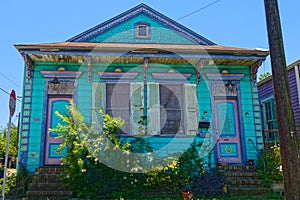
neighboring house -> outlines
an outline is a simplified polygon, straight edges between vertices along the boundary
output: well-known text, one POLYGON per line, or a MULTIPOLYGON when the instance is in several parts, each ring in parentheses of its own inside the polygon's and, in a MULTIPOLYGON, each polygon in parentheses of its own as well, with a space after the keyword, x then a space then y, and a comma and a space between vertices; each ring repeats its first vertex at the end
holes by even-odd
MULTIPOLYGON (((276 112, 276 107, 275 102, 273 81, 273 77, 270 76, 258 82, 259 99, 261 104, 262 112, 263 129, 264 137, 265 142, 278 142, 279 140, 278 136, 276 112)), ((288 78, 290 89, 292 108, 294 116, 295 126, 298 137, 300 137, 300 80, 299 76, 300 76, 299 72, 300 60, 298 60, 287 67, 288 73, 288 78)))
POLYGON ((262 128, 257 88, 255 83, 257 70, 270 52, 264 50, 219 46, 207 39, 144 4, 141 4, 64 42, 33 44, 19 44, 15 46, 23 57, 25 62, 24 73, 22 112, 20 131, 19 154, 19 163, 33 173, 34 168, 60 165, 60 158, 65 155, 66 150, 58 151, 57 147, 62 141, 56 138, 57 134, 47 130, 57 125, 58 121, 54 111, 64 112, 71 99, 75 102, 88 123, 99 121, 101 130, 101 119, 96 113, 101 107, 105 112, 115 116, 121 116, 126 122, 122 128, 123 136, 130 138, 140 134, 140 120, 145 118, 146 137, 156 151, 160 150, 164 155, 184 150, 195 139, 207 146, 198 150, 205 155, 206 162, 213 168, 217 162, 232 164, 246 164, 250 160, 257 161, 257 149, 263 149, 262 128))

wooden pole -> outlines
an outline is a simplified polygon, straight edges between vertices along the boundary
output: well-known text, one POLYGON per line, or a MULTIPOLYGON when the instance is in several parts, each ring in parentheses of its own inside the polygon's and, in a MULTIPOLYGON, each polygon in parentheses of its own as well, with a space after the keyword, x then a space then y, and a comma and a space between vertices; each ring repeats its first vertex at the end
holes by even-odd
POLYGON ((276 105, 276 109, 278 126, 280 144, 280 148, 285 187, 286 199, 291 200, 300 200, 299 191, 300 187, 299 160, 299 150, 295 128, 294 119, 292 110, 288 77, 282 34, 278 4, 278 0, 264 0, 265 6, 268 34, 272 68, 273 81, 276 105))

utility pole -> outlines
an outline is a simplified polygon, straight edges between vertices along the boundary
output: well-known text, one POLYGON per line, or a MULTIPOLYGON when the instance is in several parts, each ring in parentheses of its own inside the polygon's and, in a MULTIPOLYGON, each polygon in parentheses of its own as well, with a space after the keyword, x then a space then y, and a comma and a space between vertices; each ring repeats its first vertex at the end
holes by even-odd
POLYGON ((264 0, 265 6, 268 34, 272 68, 273 81, 276 105, 276 110, 278 125, 282 166, 283 170, 286 199, 291 200, 300 200, 300 181, 299 158, 299 150, 295 128, 294 120, 291 103, 290 93, 286 63, 283 41, 278 4, 278 0, 264 0))

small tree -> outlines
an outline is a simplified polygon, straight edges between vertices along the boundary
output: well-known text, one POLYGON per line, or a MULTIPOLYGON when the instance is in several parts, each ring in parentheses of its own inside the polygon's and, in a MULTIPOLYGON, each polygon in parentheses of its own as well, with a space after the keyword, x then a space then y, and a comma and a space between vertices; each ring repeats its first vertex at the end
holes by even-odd
POLYGON ((261 81, 270 76, 271 76, 271 73, 269 72, 264 73, 260 74, 259 79, 259 81, 261 81))
MULTIPOLYGON (((16 126, 12 124, 10 132, 10 136, 9 153, 9 157, 17 157, 17 151, 18 153, 17 144, 17 135, 18 133, 17 128, 16 126)), ((8 130, 4 129, 0 131, 0 158, 4 158, 5 157, 6 145, 6 137, 7 131, 8 130)))

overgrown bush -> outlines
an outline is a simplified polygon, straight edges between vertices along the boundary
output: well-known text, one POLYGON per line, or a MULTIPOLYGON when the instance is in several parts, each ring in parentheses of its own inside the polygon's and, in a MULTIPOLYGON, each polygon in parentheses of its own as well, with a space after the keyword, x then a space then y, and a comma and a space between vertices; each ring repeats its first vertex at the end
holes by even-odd
POLYGON ((124 120, 118 118, 112 117, 102 112, 100 113, 104 120, 103 129, 97 131, 84 122, 83 117, 75 105, 71 104, 69 108, 70 116, 65 116, 57 113, 64 123, 64 125, 59 124, 58 127, 52 130, 58 133, 65 141, 59 148, 68 148, 67 154, 62 160, 67 178, 67 182, 70 189, 74 191, 77 197, 89 197, 90 199, 105 198, 139 198, 144 195, 149 194, 155 194, 159 196, 168 196, 171 194, 177 194, 185 188, 190 187, 194 176, 201 176, 204 172, 204 166, 203 161, 199 156, 197 149, 202 144, 194 142, 191 146, 179 159, 175 160, 173 156, 157 161, 157 167, 148 172, 144 173, 141 163, 151 160, 152 157, 142 156, 135 159, 127 158, 129 152, 140 153, 152 152, 153 149, 147 140, 139 137, 131 138, 121 138, 119 132, 124 120), (118 164, 122 168, 127 166, 133 172, 120 171, 112 168, 106 163, 102 163, 103 160, 109 160, 118 164), (114 153, 118 149, 124 153, 118 155, 114 153), (127 163, 120 162, 125 156, 127 163))
MULTIPOLYGON (((10 175, 6 177, 5 192, 5 194, 8 194, 12 189, 13 188, 16 186, 16 173, 10 173, 12 174, 8 174, 10 175)), ((0 191, 2 191, 3 183, 3 178, 0 178, 0 191)))
POLYGON ((266 186, 270 186, 270 183, 274 181, 282 181, 283 179, 283 175, 281 167, 281 161, 280 148, 278 144, 276 144, 272 146, 271 145, 270 149, 266 149, 262 151, 261 155, 263 160, 259 160, 258 168, 258 172, 263 179, 264 179, 265 183, 266 186))
POLYGON ((205 198, 222 197, 226 195, 226 186, 225 184, 226 178, 222 173, 215 171, 211 171, 213 172, 208 172, 200 176, 194 177, 191 188, 191 190, 194 196, 198 198, 205 198))
POLYGON ((20 199, 26 195, 26 191, 28 190, 29 183, 31 180, 31 176, 27 170, 22 166, 20 166, 18 170, 18 173, 16 174, 15 181, 16 184, 15 185, 10 191, 8 195, 8 196, 12 198, 9 199, 20 199))

